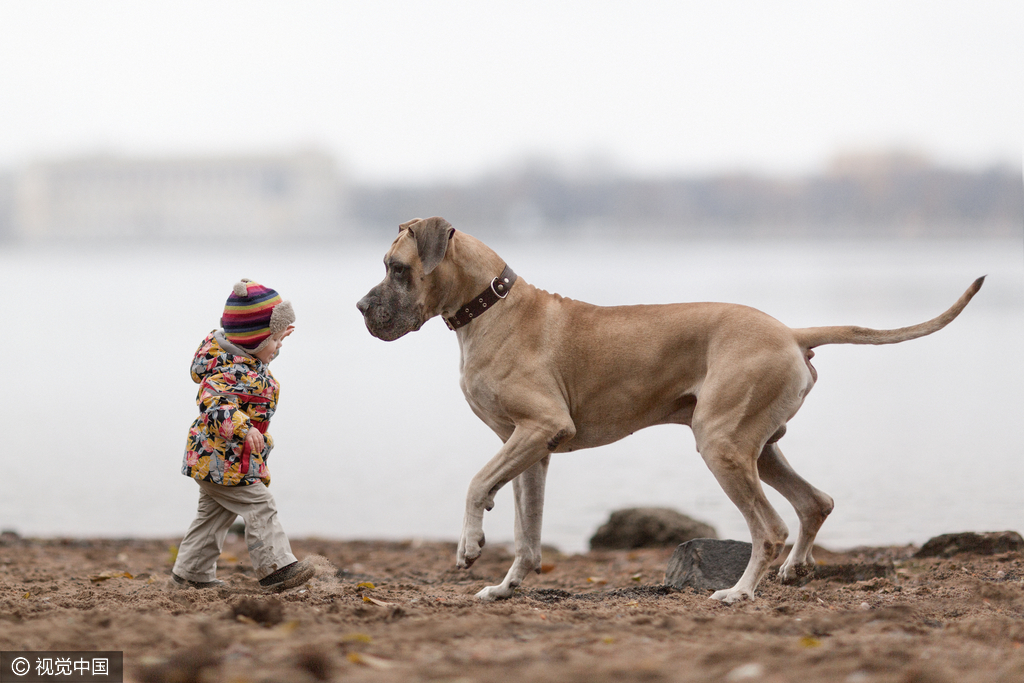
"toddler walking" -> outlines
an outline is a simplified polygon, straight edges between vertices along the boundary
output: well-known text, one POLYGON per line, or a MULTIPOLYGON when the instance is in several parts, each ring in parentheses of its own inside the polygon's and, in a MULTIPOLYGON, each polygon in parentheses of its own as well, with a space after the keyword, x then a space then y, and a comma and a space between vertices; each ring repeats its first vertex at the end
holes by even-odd
POLYGON ((189 430, 182 473, 196 480, 200 488, 197 516, 180 544, 171 577, 176 584, 197 588, 207 588, 224 584, 216 578, 216 564, 230 525, 241 515, 245 525, 245 541, 258 581, 265 590, 280 591, 308 582, 315 572, 311 563, 297 561, 279 521, 275 501, 268 489, 270 476, 266 463, 274 442, 267 429, 278 403, 279 387, 268 366, 277 355, 284 339, 292 333, 295 316, 291 305, 275 291, 245 278, 235 284, 225 306, 221 327, 204 338, 192 361, 191 377, 200 386, 197 399, 200 414, 189 430))

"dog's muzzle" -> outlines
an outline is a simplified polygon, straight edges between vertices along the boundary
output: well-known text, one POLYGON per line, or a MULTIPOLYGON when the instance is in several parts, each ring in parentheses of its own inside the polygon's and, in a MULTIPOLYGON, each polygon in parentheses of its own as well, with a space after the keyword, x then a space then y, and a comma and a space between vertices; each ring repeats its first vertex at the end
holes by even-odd
POLYGON ((371 292, 366 295, 356 303, 357 308, 363 316, 365 325, 372 336, 390 341, 389 337, 393 338, 388 332, 392 317, 380 304, 378 298, 371 292))
POLYGON ((356 303, 357 308, 363 316, 365 325, 372 336, 385 341, 393 341, 410 332, 418 330, 423 322, 412 312, 403 312, 400 308, 397 314, 393 312, 395 307, 386 303, 379 293, 378 288, 374 288, 356 303))

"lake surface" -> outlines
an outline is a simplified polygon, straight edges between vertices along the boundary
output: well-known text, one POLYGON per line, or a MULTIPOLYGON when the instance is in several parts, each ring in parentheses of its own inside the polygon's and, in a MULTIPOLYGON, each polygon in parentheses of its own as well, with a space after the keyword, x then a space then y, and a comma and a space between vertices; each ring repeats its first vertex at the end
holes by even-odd
MULTIPOLYGON (((232 283, 246 276, 279 290, 297 309, 297 329, 272 367, 283 388, 272 430, 277 444, 269 463, 283 524, 292 537, 458 539, 467 483, 501 443, 472 413, 458 389, 458 343, 440 319, 391 344, 369 336, 354 303, 381 278, 388 240, 256 248, 245 256, 212 245, 206 254, 182 246, 39 248, 0 246, 4 373, 1 401, 0 527, 27 535, 180 536, 193 518, 198 487, 178 473, 187 430, 196 413, 189 364, 199 342, 217 323, 232 283)), ((797 471, 836 500, 836 509, 818 537, 823 546, 841 549, 863 544, 922 543, 933 535, 951 531, 1024 530, 1024 246, 1018 241, 938 242, 616 242, 582 239, 492 244, 521 277, 538 287, 597 304, 727 300, 756 307, 795 327, 848 323, 881 328, 919 323, 947 309, 978 275, 988 274, 985 286, 956 322, 932 336, 892 346, 828 346, 816 350, 817 383, 780 445, 797 471)), ((653 427, 607 447, 554 456, 549 474, 543 540, 566 551, 582 551, 595 530, 614 509, 638 505, 668 505, 714 525, 721 536, 748 540, 745 522, 702 463, 687 427, 653 427)), ((512 539, 511 487, 505 488, 484 523, 490 543, 512 539)), ((770 498, 795 534, 796 514, 771 490, 770 498)))

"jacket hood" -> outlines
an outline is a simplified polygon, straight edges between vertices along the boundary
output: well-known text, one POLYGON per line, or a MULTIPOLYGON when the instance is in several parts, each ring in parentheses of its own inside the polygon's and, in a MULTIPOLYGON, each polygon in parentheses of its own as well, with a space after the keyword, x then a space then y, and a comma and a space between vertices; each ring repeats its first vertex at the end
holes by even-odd
POLYGON ((208 335, 201 344, 194 357, 191 370, 194 379, 198 384, 210 376, 223 373, 235 366, 242 366, 237 369, 242 372, 261 369, 263 363, 226 339, 223 330, 215 330, 208 335))

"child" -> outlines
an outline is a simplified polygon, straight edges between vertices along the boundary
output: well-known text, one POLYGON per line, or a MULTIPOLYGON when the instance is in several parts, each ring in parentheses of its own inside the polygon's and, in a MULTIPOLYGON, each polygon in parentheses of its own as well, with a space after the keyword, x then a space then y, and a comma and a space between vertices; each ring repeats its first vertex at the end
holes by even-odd
POLYGON ((273 591, 284 590, 306 583, 316 571, 308 561, 298 562, 279 522, 274 498, 267 489, 271 479, 265 463, 274 444, 267 428, 278 401, 279 386, 268 367, 286 337, 292 333, 295 316, 290 302, 282 301, 277 292, 245 278, 234 285, 225 307, 220 330, 214 330, 204 339, 194 357, 191 369, 192 380, 201 385, 197 398, 200 414, 189 431, 182 473, 197 480, 200 490, 197 516, 181 542, 171 577, 176 584, 197 588, 207 588, 224 584, 215 578, 216 566, 228 529, 239 515, 244 519, 246 544, 260 586, 273 591))

